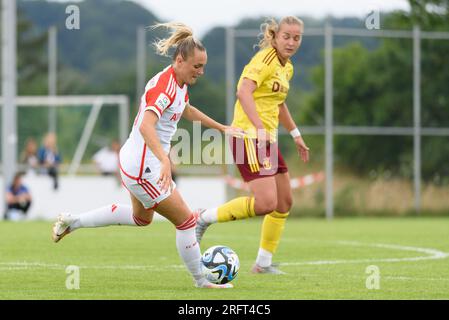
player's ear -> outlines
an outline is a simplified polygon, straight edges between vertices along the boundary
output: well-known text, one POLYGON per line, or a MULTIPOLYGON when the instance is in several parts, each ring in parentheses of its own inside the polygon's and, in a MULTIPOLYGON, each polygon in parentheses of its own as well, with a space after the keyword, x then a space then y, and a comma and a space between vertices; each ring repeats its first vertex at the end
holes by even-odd
POLYGON ((176 63, 179 64, 185 61, 183 60, 185 59, 183 59, 181 54, 178 54, 178 55, 175 60, 176 60, 176 63))

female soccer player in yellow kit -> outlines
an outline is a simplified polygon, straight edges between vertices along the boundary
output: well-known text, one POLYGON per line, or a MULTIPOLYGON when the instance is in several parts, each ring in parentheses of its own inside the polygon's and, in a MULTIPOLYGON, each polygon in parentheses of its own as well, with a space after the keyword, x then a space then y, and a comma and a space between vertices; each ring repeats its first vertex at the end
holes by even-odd
POLYGON ((217 208, 199 211, 196 230, 197 240, 200 241, 208 226, 216 222, 224 222, 264 215, 259 252, 251 272, 279 274, 284 273, 272 265, 272 257, 278 246, 285 223, 292 205, 292 194, 288 169, 276 143, 278 123, 282 124, 292 136, 300 156, 305 163, 309 158, 309 149, 306 145, 290 114, 285 101, 289 90, 289 82, 293 75, 293 66, 290 59, 300 47, 304 26, 301 20, 293 16, 283 17, 279 23, 272 19, 262 25, 263 37, 259 44, 260 50, 245 67, 239 80, 233 121, 232 126, 243 129, 247 134, 246 138, 233 137, 231 143, 234 159, 243 178, 249 185, 253 196, 236 198, 217 208))

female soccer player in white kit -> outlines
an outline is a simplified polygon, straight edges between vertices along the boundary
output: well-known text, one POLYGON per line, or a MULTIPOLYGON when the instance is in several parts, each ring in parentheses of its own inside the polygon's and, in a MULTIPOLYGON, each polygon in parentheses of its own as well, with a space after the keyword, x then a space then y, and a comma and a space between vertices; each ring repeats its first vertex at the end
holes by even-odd
POLYGON ((165 217, 175 225, 177 249, 187 268, 193 276, 196 286, 203 288, 232 288, 232 284, 219 285, 208 282, 200 271, 201 252, 195 236, 196 217, 187 206, 177 190, 171 176, 171 166, 169 158, 170 141, 177 128, 177 124, 181 116, 191 121, 200 121, 203 125, 223 131, 233 131, 232 128, 216 122, 189 104, 188 85, 192 85, 203 74, 207 59, 206 51, 202 44, 194 38, 190 28, 180 23, 157 24, 152 28, 165 27, 173 30, 169 38, 160 40, 154 43, 158 54, 167 55, 169 49, 174 46, 173 63, 157 74, 147 83, 130 135, 120 151, 120 166, 123 183, 131 195, 132 207, 120 204, 114 204, 78 215, 66 213, 60 214, 53 228, 53 240, 57 242, 69 233, 79 228, 99 227, 113 225, 121 225, 144 226, 150 224, 156 207, 158 213, 165 217))

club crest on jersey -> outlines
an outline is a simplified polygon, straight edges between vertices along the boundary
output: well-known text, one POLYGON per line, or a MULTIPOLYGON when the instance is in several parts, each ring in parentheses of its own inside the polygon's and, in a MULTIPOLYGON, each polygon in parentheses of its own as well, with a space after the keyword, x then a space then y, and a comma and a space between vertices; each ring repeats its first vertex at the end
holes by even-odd
POLYGON ((270 158, 265 158, 263 161, 263 165, 264 169, 269 170, 273 167, 272 166, 271 163, 270 158))
POLYGON ((161 109, 162 110, 166 109, 169 105, 170 104, 170 100, 167 95, 166 95, 163 93, 161 93, 157 99, 155 103, 155 105, 161 109))

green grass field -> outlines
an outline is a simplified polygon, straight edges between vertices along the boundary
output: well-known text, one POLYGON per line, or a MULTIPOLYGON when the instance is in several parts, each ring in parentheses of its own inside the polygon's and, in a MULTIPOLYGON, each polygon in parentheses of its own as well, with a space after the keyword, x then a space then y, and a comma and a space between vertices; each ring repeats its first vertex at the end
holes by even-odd
POLYGON ((220 244, 228 245, 236 251, 240 258, 241 268, 233 290, 207 290, 194 288, 193 283, 177 254, 175 243, 175 231, 171 224, 158 221, 146 228, 116 227, 78 230, 55 245, 50 238, 51 222, 0 223, 0 299, 194 299, 262 299, 266 300, 287 299, 449 299, 449 218, 392 218, 376 219, 348 218, 331 221, 308 219, 290 219, 287 223, 283 239, 275 260, 287 274, 275 276, 265 275, 253 275, 249 271, 257 253, 261 220, 242 221, 212 226, 206 234, 202 244, 203 251, 210 246, 220 244), (70 290, 66 289, 66 268, 70 265, 80 266, 80 290, 70 290), (366 281, 369 274, 365 271, 369 265, 378 266, 380 273, 380 289, 367 289, 366 281))

